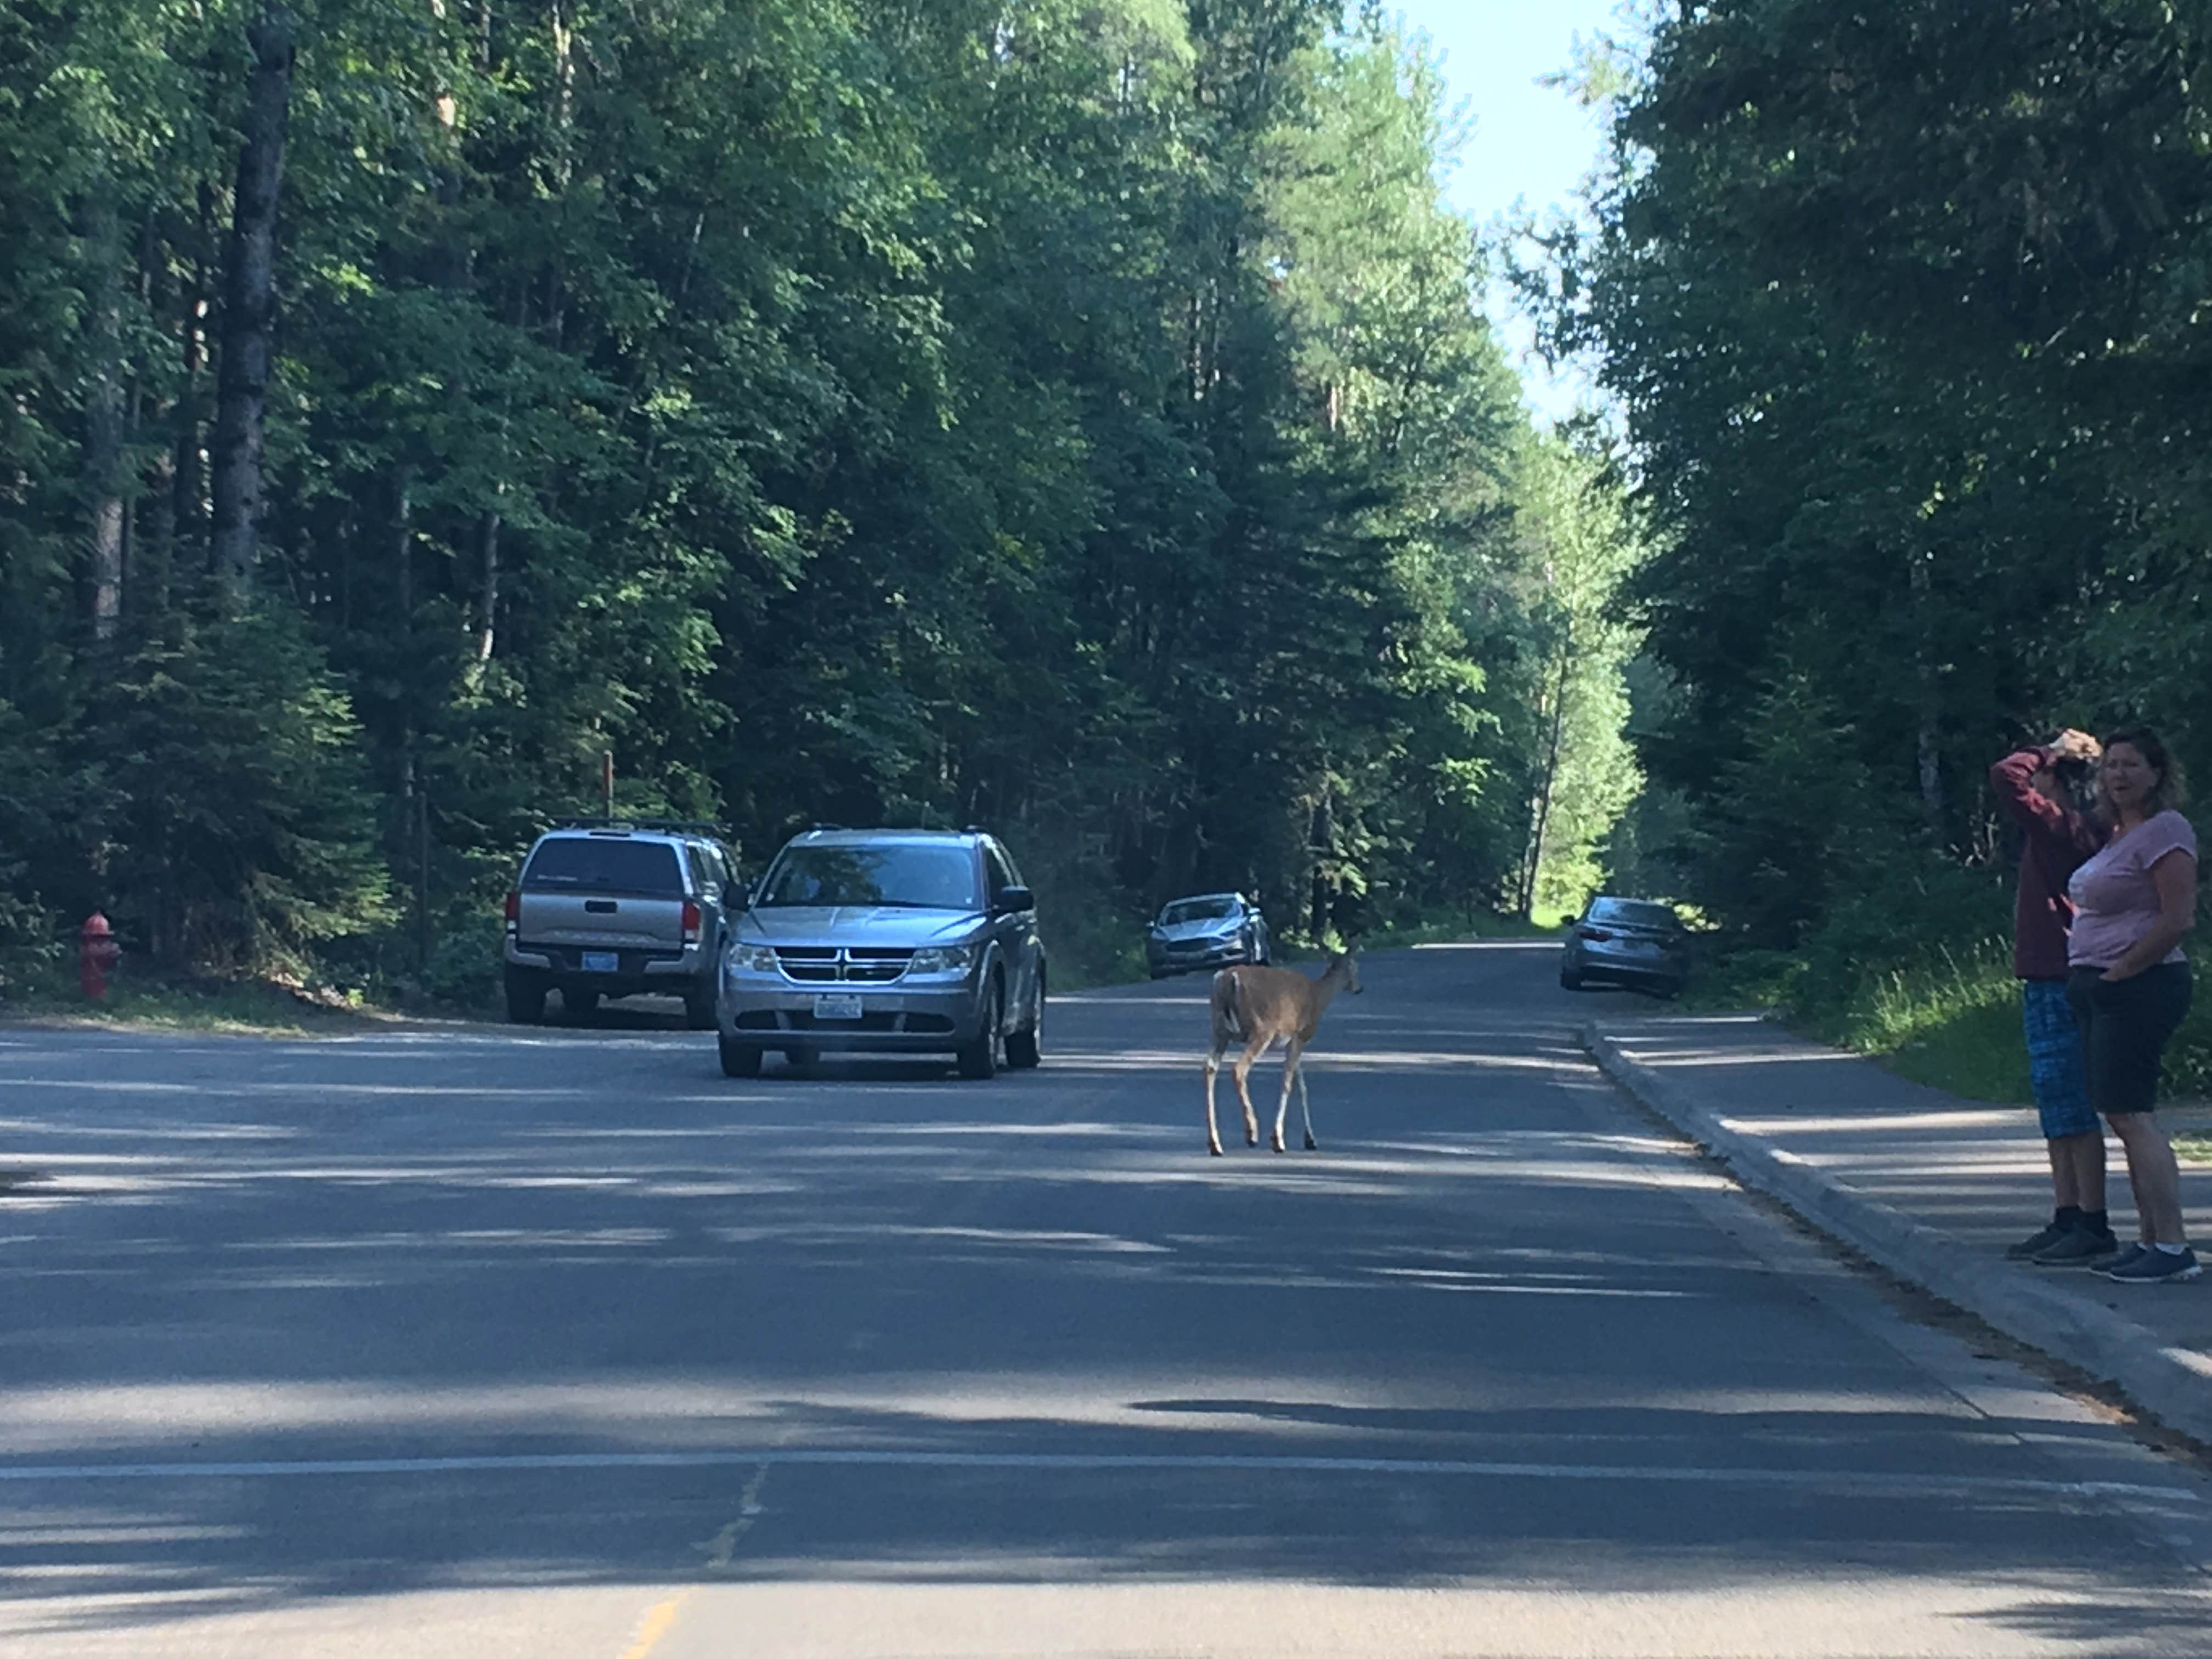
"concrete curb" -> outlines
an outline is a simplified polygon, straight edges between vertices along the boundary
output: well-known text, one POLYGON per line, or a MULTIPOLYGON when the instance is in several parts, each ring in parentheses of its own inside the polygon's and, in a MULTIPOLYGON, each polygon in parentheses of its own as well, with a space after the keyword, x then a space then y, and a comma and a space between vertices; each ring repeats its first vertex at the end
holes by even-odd
MULTIPOLYGON (((1608 1078, 1717 1158, 1738 1181, 1785 1204, 1801 1217, 1882 1266, 2019 1340, 2113 1385, 2170 1428, 2212 1445, 2212 1364, 2187 1350, 2170 1346, 2124 1316, 1960 1245, 1955 1238, 1852 1191, 1801 1158, 1729 1126, 1670 1079, 1623 1054, 1612 1038, 1593 1023, 1582 1030, 1583 1044, 1608 1078)), ((2148 1286, 2136 1294, 2172 1293, 2148 1286)))

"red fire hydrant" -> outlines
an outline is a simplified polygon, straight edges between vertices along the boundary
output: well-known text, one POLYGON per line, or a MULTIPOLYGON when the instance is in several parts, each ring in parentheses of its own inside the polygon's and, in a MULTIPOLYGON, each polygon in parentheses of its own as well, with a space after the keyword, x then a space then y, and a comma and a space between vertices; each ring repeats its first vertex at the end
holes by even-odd
POLYGON ((106 917, 96 911, 88 917, 81 927, 79 961, 80 987, 89 1000, 104 1000, 109 978, 119 962, 121 952, 106 917))

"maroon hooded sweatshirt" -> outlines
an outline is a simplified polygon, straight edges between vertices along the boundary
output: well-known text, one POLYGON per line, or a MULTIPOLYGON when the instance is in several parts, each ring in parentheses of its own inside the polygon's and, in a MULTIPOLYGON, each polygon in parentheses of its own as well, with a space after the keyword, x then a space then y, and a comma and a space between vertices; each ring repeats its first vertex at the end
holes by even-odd
POLYGON ((2014 975, 2022 980, 2064 980, 2068 971, 2067 935, 2073 913, 2066 889, 2072 873, 2103 845, 2104 831, 2081 814, 2039 793, 2033 786, 2033 775, 2052 763, 2048 750, 2039 746, 2017 750, 1992 767, 1989 781, 2000 805, 2025 834, 2015 898, 2014 975))

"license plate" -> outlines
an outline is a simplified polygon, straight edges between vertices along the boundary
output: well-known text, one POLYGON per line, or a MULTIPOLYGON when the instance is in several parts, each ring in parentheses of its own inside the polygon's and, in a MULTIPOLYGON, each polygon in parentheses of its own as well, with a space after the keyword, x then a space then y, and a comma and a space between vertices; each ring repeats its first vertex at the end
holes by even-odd
POLYGON ((617 973, 620 969, 619 953, 615 951, 586 951, 581 953, 582 970, 588 973, 617 973))
POLYGON ((862 1016, 861 999, 854 995, 820 995, 814 1000, 814 1018, 818 1020, 859 1020, 862 1016))

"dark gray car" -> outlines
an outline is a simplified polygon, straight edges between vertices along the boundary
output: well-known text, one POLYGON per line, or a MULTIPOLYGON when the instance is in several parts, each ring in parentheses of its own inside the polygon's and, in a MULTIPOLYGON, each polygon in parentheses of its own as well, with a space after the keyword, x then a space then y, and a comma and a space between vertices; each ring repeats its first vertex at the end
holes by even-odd
POLYGON ((736 920, 721 966, 717 1011, 721 1063, 727 1076, 757 1076, 769 1048, 801 1066, 824 1052, 952 1054, 963 1077, 989 1079, 1001 1066, 1035 1066, 1042 1058, 1048 968, 1033 896, 1002 844, 981 831, 816 830, 795 837, 775 857, 736 920))
POLYGON ((1670 997, 1679 993, 1690 975, 1688 936, 1671 907, 1656 902, 1606 896, 1591 900, 1583 916, 1571 926, 1563 952, 1559 981, 1564 988, 1577 989, 1592 981, 1606 981, 1644 988, 1670 997))

